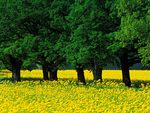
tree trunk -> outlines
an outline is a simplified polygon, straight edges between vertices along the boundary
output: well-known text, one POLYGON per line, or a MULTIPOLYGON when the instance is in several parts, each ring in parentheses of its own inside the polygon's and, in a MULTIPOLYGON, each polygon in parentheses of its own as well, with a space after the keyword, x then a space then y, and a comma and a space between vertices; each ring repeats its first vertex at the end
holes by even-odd
POLYGON ((121 64, 122 74, 123 82, 124 82, 126 86, 131 87, 131 83, 129 70, 128 57, 127 51, 123 51, 122 55, 120 56, 120 60, 121 64))
POLYGON ((21 81, 20 76, 20 72, 22 63, 23 62, 19 60, 15 58, 14 58, 11 56, 9 56, 9 60, 11 65, 12 79, 12 82, 17 82, 21 81))
POLYGON ((14 67, 16 66, 12 67, 12 82, 17 82, 21 81, 20 77, 20 73, 21 67, 14 67))
POLYGON ((50 80, 53 81, 55 80, 56 82, 58 80, 57 73, 58 69, 51 69, 53 68, 49 69, 50 76, 50 80))
POLYGON ((48 73, 48 67, 46 65, 42 65, 43 75, 43 79, 45 80, 49 80, 48 73))
POLYGON ((93 75, 93 79, 96 80, 100 80, 102 83, 102 68, 100 68, 98 64, 94 59, 93 66, 93 71, 92 69, 93 75))
POLYGON ((93 68, 92 72, 93 70, 93 76, 94 80, 97 80, 95 81, 100 80, 101 83, 102 81, 102 68, 101 68, 95 67, 97 68, 93 68))
POLYGON ((84 84, 86 84, 84 75, 84 71, 83 68, 79 67, 75 70, 77 70, 77 73, 78 81, 84 84))

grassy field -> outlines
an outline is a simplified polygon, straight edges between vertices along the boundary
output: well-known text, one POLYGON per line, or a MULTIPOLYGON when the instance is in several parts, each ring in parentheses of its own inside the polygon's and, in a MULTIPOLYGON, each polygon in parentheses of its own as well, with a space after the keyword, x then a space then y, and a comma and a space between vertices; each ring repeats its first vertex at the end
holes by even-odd
POLYGON ((74 70, 60 71, 58 73, 59 78, 58 82, 42 81, 42 70, 35 70, 31 72, 27 71, 21 71, 22 77, 22 82, 14 84, 10 82, 11 73, 7 72, 1 72, 0 81, 0 113, 149 113, 150 109, 150 71, 130 71, 131 75, 132 84, 132 88, 125 87, 121 80, 121 71, 119 70, 112 71, 104 70, 103 73, 104 82, 102 83, 96 82, 92 82, 92 73, 88 71, 85 71, 85 76, 87 81, 87 85, 77 84, 76 79, 76 73, 74 70))

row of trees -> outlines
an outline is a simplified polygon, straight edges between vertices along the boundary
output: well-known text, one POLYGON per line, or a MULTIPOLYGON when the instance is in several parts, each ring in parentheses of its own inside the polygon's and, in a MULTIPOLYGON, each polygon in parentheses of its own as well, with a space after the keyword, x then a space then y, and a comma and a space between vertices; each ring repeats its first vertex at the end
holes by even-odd
POLYGON ((42 66, 43 72, 43 78, 46 80, 57 80, 57 70, 68 65, 72 65, 77 70, 78 80, 85 84, 84 69, 93 70, 94 80, 102 80, 102 71, 103 67, 109 64, 117 64, 121 65, 123 80, 126 86, 131 86, 129 71, 129 67, 136 63, 142 63, 143 66, 149 68, 150 66, 150 0, 129 0, 131 1, 122 0, 63 0, 14 0, 9 1, 0 0, 0 58, 1 68, 3 66, 12 72, 12 78, 14 82, 20 81, 20 70, 25 69, 32 70, 37 64, 42 66))

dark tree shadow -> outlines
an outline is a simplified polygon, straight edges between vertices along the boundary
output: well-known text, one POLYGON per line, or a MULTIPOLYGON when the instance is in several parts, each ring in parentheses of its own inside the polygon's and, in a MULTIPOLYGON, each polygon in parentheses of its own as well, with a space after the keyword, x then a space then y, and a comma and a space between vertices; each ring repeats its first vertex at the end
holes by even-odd
POLYGON ((132 84, 133 86, 131 87, 140 88, 141 88, 141 85, 145 86, 144 87, 149 84, 150 86, 150 80, 134 80, 133 82, 132 80, 132 84))
MULTIPOLYGON (((25 78, 21 78, 21 81, 45 81, 41 78, 34 78, 29 77, 25 78)), ((11 82, 12 80, 12 78, 10 77, 0 77, 0 82, 9 81, 11 82)))
MULTIPOLYGON (((104 87, 102 86, 107 84, 107 86, 110 86, 106 83, 112 82, 116 83, 120 85, 121 84, 123 84, 122 80, 118 79, 104 79, 102 83, 100 83, 100 81, 86 80, 86 82, 87 84, 83 86, 87 87, 90 86, 88 87, 92 87, 99 88, 97 89, 104 87), (96 85, 99 81, 100 84, 102 84, 101 87, 97 86, 96 85), (94 85, 95 84, 95 87, 94 85)), ((132 80, 132 82, 131 80, 132 84, 131 88, 141 88, 141 84, 144 86, 148 85, 149 83, 150 85, 150 80, 132 80)), ((72 81, 78 85, 79 85, 77 79, 75 78, 60 78, 59 77, 58 82, 61 81, 69 81, 70 85, 72 84, 72 81)), ((21 81, 45 81, 41 78, 26 77, 23 77, 22 76, 21 81)), ((3 83, 5 81, 10 81, 11 83, 12 79, 11 77, 7 77, 1 74, 0 75, 0 83, 3 83)))

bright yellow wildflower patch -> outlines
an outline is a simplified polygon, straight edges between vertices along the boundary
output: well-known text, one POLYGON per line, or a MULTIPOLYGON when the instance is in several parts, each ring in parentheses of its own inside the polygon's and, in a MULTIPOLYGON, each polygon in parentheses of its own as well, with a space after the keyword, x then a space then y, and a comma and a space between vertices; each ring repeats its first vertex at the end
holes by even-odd
MULTIPOLYGON (((31 81, 23 79, 23 82, 13 84, 11 81, 6 81, 0 80, 0 113, 149 113, 150 109, 150 85, 148 84, 150 80, 150 71, 131 71, 132 88, 128 88, 124 86, 120 79, 121 79, 121 71, 109 71, 105 70, 103 73, 104 82, 103 83, 87 81, 87 85, 83 85, 77 84, 76 79, 76 72, 72 70, 64 71, 59 71, 58 76, 60 78, 58 82, 54 81, 55 82, 47 81, 42 81, 42 70, 35 70, 31 72, 27 71, 22 71, 22 75, 24 78, 28 78, 32 77, 41 79, 35 79, 31 81), (117 78, 119 80, 113 80, 117 78), (135 88, 138 87, 140 88, 135 88)), ((89 71, 85 71, 85 75, 87 80, 92 80, 92 75, 89 71)), ((8 74, 4 76, 9 77, 11 76, 9 72, 8 74)))

